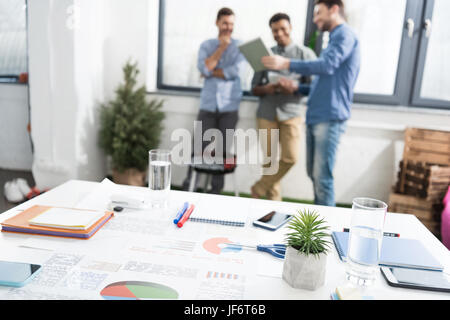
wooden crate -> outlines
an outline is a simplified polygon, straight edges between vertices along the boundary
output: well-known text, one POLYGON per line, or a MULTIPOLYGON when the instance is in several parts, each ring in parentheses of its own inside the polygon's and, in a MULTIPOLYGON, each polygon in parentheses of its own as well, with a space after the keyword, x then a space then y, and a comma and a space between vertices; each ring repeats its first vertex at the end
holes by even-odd
POLYGON ((398 180, 394 191, 401 194, 411 195, 423 198, 434 203, 441 203, 446 194, 447 191, 450 184, 450 167, 436 165, 432 165, 420 162, 406 161, 400 161, 400 170, 398 174, 398 180))
POLYGON ((435 204, 432 202, 413 196, 394 193, 391 193, 389 201, 389 205, 388 212, 410 214, 414 215, 434 234, 439 237, 440 233, 441 221, 441 216, 443 208, 443 204, 435 204))
POLYGON ((404 194, 406 186, 406 175, 407 169, 406 167, 408 162, 419 162, 432 165, 450 166, 450 132, 413 128, 408 128, 405 132, 405 144, 403 156, 403 166, 399 180, 400 181, 399 192, 404 194))

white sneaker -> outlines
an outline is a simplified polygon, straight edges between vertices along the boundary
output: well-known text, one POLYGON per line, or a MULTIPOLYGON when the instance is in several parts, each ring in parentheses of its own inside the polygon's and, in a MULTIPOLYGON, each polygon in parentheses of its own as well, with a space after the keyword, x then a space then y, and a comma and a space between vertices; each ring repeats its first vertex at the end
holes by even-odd
POLYGON ((24 197, 29 198, 31 197, 31 193, 32 191, 26 180, 22 178, 18 178, 13 181, 18 187, 18 188, 24 197))
POLYGON ((25 198, 25 197, 20 190, 18 186, 14 181, 9 181, 11 182, 6 182, 4 186, 4 194, 7 200, 12 203, 17 203, 22 202, 25 198))

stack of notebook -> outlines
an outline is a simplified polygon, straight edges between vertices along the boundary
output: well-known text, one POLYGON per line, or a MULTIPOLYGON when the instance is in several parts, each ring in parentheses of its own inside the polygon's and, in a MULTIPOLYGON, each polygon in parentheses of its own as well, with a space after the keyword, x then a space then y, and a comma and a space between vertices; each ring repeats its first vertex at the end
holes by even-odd
POLYGON ((108 221, 113 217, 113 212, 107 212, 75 209, 44 206, 37 205, 28 209, 5 221, 1 224, 3 232, 13 232, 66 237, 88 239, 93 235, 108 221))

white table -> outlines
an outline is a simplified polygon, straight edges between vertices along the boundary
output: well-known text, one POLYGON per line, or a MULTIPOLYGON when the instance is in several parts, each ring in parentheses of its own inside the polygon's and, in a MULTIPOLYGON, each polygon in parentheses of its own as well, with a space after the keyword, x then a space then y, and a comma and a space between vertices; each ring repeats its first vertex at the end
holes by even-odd
MULTIPOLYGON (((122 281, 141 281, 162 284, 177 291, 179 299, 238 299, 255 300, 304 299, 329 300, 330 294, 336 287, 345 283, 345 264, 341 262, 333 244, 329 253, 325 285, 314 292, 292 288, 281 279, 282 262, 266 253, 249 250, 216 254, 205 250, 205 240, 222 237, 242 243, 261 244, 279 243, 283 241, 286 228, 273 232, 253 227, 251 221, 273 210, 295 213, 299 209, 306 207, 318 210, 328 223, 333 231, 339 231, 350 225, 351 209, 311 206, 281 202, 171 191, 171 209, 163 212, 157 210, 119 213, 89 240, 81 240, 0 232, 0 260, 7 260, 43 264, 44 268, 39 276, 23 288, 12 288, 0 287, 0 299, 102 299, 100 291, 109 284, 122 281), (247 224, 244 228, 188 222, 180 230, 172 222, 178 208, 186 200, 212 208, 226 205, 231 210, 235 209, 248 212, 247 224)), ((68 207, 78 207, 81 202, 102 184, 82 181, 70 181, 0 215, 0 222, 35 204, 68 207)), ((444 266, 447 273, 450 269, 450 253, 413 215, 388 213, 384 231, 400 233, 402 238, 418 238, 444 266)), ((389 299, 428 300, 450 299, 450 294, 390 287, 380 273, 371 291, 375 299, 385 300, 389 299)), ((127 186, 118 186, 123 192, 145 194, 148 189, 127 186)), ((103 202, 99 197, 98 206, 103 202)))

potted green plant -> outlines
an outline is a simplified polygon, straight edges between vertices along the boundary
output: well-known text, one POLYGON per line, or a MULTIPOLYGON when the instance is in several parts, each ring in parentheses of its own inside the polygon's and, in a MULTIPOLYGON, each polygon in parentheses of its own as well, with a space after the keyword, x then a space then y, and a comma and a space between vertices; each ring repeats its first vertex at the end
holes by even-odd
POLYGON ((287 227, 291 231, 286 234, 287 247, 282 276, 285 281, 292 287, 299 289, 315 290, 323 285, 325 281, 327 253, 330 247, 329 234, 326 232, 329 228, 324 220, 320 218, 318 212, 307 209, 302 209, 293 218, 287 227))
POLYGON ((100 106, 100 122, 99 145, 111 159, 114 183, 141 186, 145 184, 148 167, 148 154, 149 150, 157 148, 160 142, 160 137, 162 130, 162 122, 165 114, 160 110, 164 101, 147 101, 145 85, 136 89, 138 72, 137 63, 132 64, 129 60, 123 68, 124 82, 118 86, 115 92, 115 99, 100 106))

